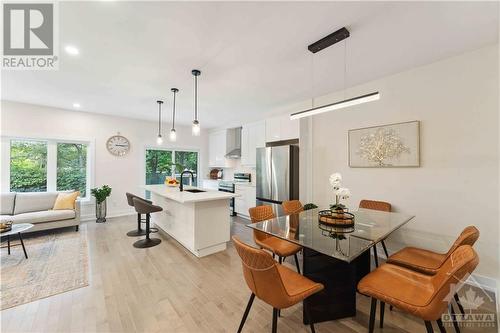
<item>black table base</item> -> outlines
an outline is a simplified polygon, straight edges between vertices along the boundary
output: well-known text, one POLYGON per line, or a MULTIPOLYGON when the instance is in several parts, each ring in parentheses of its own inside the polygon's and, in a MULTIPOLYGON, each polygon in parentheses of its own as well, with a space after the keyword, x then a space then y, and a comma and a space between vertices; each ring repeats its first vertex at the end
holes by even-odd
POLYGON ((370 250, 366 251, 350 263, 328 256, 304 247, 303 250, 303 275, 316 282, 323 284, 325 288, 321 291, 311 296, 304 301, 303 308, 308 308, 308 314, 303 313, 303 324, 308 325, 310 320, 315 323, 334 320, 347 317, 351 317, 356 315, 356 291, 359 280, 370 272, 370 250))

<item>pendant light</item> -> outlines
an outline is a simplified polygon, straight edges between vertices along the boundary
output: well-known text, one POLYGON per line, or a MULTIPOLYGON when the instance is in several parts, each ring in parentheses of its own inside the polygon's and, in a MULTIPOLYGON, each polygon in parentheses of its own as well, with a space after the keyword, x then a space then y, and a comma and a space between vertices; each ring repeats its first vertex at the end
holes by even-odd
POLYGON ((158 145, 161 145, 163 143, 163 139, 161 133, 161 108, 163 103, 162 99, 157 101, 158 105, 158 134, 157 139, 156 141, 158 145))
POLYGON ((175 120, 175 116, 176 98, 176 94, 179 90, 176 88, 171 88, 171 90, 173 93, 173 104, 172 123, 172 128, 171 128, 169 137, 171 142, 175 142, 176 140, 175 120))
MULTIPOLYGON (((314 105, 309 109, 291 114, 289 119, 298 119, 311 116, 318 114, 349 107, 373 101, 380 100, 380 95, 378 91, 355 97, 346 99, 336 102, 318 107, 314 107, 314 105)), ((313 54, 326 48, 349 37, 350 35, 349 31, 344 27, 308 46, 308 48, 313 54)), ((344 41, 344 95, 346 90, 346 44, 344 41)))
POLYGON ((192 125, 192 135, 195 136, 200 136, 200 125, 198 119, 198 114, 197 103, 198 95, 197 97, 198 92, 197 87, 198 89, 197 79, 201 72, 200 70, 195 69, 191 71, 193 76, 194 76, 195 82, 194 92, 195 96, 194 101, 194 119, 192 125))

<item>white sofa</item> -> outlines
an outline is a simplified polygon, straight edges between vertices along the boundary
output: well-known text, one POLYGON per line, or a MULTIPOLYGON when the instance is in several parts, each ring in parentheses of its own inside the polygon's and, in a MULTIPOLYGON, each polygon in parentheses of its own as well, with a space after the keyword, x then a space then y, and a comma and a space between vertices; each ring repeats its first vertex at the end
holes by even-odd
POLYGON ((35 225, 28 232, 74 226, 77 232, 80 222, 80 204, 78 199, 75 204, 75 209, 69 210, 52 210, 58 194, 58 192, 13 192, 9 193, 4 193, 0 194, 0 222, 12 221, 13 224, 22 223, 31 223, 35 225))

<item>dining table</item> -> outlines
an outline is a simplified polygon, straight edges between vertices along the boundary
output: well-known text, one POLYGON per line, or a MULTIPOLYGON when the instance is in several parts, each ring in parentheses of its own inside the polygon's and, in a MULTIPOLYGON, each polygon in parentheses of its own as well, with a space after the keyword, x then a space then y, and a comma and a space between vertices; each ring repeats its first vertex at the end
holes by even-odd
POLYGON ((415 216, 397 212, 386 212, 361 208, 350 213, 354 215, 354 226, 349 228, 340 228, 319 222, 320 209, 313 209, 290 215, 277 217, 272 219, 246 225, 250 228, 301 246, 303 255, 303 275, 312 280, 324 284, 324 289, 306 299, 303 305, 304 313, 306 306, 309 310, 309 316, 303 315, 304 324, 314 323, 339 319, 356 315, 356 301, 357 283, 371 271, 370 249, 412 220, 415 216))

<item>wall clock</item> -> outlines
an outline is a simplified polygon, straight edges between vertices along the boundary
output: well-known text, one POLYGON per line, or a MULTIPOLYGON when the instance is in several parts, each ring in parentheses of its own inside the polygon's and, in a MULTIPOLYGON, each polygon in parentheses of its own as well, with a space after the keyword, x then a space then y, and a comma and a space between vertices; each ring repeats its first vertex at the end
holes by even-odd
POLYGON ((106 145, 107 149, 112 155, 119 156, 123 156, 127 154, 129 152, 130 148, 130 143, 128 139, 119 134, 113 136, 108 139, 106 145))

